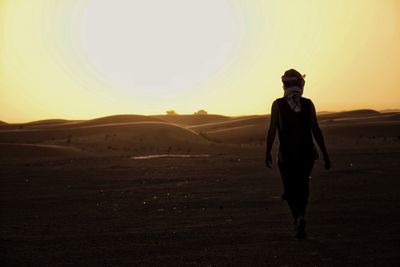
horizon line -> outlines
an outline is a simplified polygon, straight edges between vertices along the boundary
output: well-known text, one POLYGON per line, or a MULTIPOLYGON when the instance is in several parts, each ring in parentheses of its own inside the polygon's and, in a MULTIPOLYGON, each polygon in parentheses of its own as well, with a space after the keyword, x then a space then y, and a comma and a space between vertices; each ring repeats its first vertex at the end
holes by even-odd
MULTIPOLYGON (((214 116, 235 117, 258 116, 267 116, 271 113, 257 114, 250 114, 232 115, 212 113, 203 114, 187 113, 165 114, 167 113, 161 114, 150 114, 128 113, 119 113, 117 114, 113 114, 109 115, 99 116, 88 118, 75 119, 55 117, 46 118, 26 121, 14 122, 5 121, 0 119, 0 123, 1 122, 8 124, 24 124, 41 121, 54 120, 78 121, 93 120, 95 119, 108 117, 117 116, 133 115, 140 116, 149 116, 147 117, 156 116, 214 116)), ((352 109, 348 110, 330 111, 324 110, 316 112, 317 114, 326 113, 341 113, 345 112, 364 111, 372 111, 381 113, 400 112, 400 108, 391 108, 379 110, 368 108, 363 108, 359 109, 352 109)))

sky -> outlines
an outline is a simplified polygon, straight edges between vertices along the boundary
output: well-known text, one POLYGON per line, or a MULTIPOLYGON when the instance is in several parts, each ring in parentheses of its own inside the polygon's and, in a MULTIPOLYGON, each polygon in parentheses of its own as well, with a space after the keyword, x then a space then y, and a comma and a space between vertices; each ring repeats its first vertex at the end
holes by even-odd
POLYGON ((400 1, 394 0, 261 0, 255 1, 239 0, 0 0, 0 120, 8 122, 23 122, 49 118, 86 119, 115 114, 164 114, 166 110, 174 110, 180 114, 190 114, 202 108, 213 114, 236 115, 269 114, 272 101, 284 94, 280 78, 286 69, 295 68, 307 77, 303 96, 312 99, 318 111, 337 111, 368 108, 379 110, 400 108, 400 1))

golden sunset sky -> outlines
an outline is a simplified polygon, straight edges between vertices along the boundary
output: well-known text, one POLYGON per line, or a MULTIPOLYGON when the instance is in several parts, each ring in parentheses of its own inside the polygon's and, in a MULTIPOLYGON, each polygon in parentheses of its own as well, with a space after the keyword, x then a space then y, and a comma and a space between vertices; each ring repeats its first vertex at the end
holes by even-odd
POLYGON ((269 113, 272 101, 283 94, 280 78, 285 70, 294 68, 307 75, 304 96, 312 99, 319 111, 333 111, 369 108, 378 110, 400 108, 400 0, 303 0, 67 0, 0 0, 0 121, 17 122, 51 118, 84 119, 115 114, 162 114, 170 108, 181 114, 192 113, 199 109, 205 109, 212 113, 228 115, 261 114, 269 113))

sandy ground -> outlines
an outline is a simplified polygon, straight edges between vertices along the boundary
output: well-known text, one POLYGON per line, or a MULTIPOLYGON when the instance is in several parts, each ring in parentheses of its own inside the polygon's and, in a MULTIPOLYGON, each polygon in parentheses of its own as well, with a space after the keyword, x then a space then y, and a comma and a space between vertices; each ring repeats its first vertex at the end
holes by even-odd
POLYGON ((291 233, 291 219, 286 203, 280 200, 281 184, 276 168, 272 170, 266 169, 263 163, 263 147, 234 149, 208 158, 164 158, 144 160, 132 160, 127 157, 65 159, 1 164, 1 266, 235 266, 398 266, 400 259, 399 251, 400 245, 400 210, 399 149, 351 151, 332 151, 333 169, 329 171, 322 170, 320 161, 316 164, 311 185, 312 190, 308 215, 308 239, 303 241, 293 240, 291 233))
MULTIPOLYGON (((95 141, 109 144, 111 135, 117 139, 112 145, 117 147, 126 141, 132 146, 138 141, 123 133, 89 136, 74 129, 73 135, 80 140, 60 138, 53 129, 50 141, 43 140, 43 132, 28 133, 15 130, 11 124, 0 132, 0 245, 0 266, 400 266, 400 168, 399 161, 400 151, 399 124, 387 122, 388 127, 372 127, 370 122, 359 127, 351 120, 344 129, 342 120, 323 129, 326 134, 333 164, 331 171, 323 170, 321 160, 317 161, 312 175, 310 205, 308 211, 308 239, 299 241, 292 238, 292 221, 287 204, 280 199, 282 188, 277 168, 267 169, 264 164, 264 144, 259 142, 238 145, 193 143, 191 148, 173 148, 172 154, 194 154, 211 156, 187 157, 166 157, 134 160, 130 158, 144 151, 123 149, 118 153, 112 149, 90 151, 90 145, 97 147, 95 141), (20 141, 26 138, 24 144, 15 143, 13 138, 20 141), (201 144, 205 148, 195 150, 201 144)), ((181 137, 189 136, 182 143, 190 145, 188 140, 198 140, 188 133, 172 128, 181 137)), ((155 149, 145 151, 148 155, 159 151, 155 149)), ((244 132, 240 129, 240 139, 245 141, 244 132)), ((232 131, 237 131, 237 122, 232 131)))

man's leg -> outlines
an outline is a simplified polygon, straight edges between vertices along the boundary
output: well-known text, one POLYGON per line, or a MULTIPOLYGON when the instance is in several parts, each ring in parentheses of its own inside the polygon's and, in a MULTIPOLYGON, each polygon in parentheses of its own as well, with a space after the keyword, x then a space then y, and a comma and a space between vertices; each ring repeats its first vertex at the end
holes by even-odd
POLYGON ((301 239, 306 238, 306 234, 305 230, 306 224, 305 218, 307 203, 308 205, 309 191, 309 183, 311 172, 313 167, 314 161, 307 163, 303 165, 301 176, 302 177, 299 177, 302 182, 299 192, 301 195, 299 198, 299 205, 300 203, 299 212, 299 216, 296 234, 295 237, 299 239, 301 239))
POLYGON ((299 208, 298 198, 296 195, 296 187, 295 178, 296 172, 292 170, 294 170, 294 166, 290 166, 280 163, 278 163, 279 168, 282 179, 284 190, 283 197, 284 195, 284 200, 286 200, 293 217, 295 224, 297 224, 297 220, 300 215, 301 211, 299 208))

